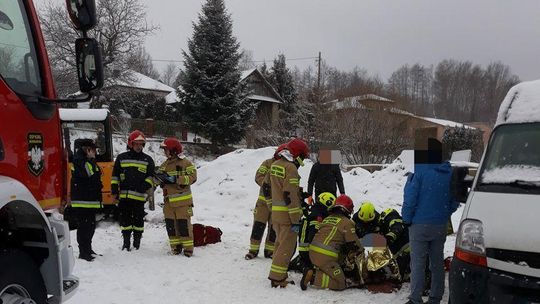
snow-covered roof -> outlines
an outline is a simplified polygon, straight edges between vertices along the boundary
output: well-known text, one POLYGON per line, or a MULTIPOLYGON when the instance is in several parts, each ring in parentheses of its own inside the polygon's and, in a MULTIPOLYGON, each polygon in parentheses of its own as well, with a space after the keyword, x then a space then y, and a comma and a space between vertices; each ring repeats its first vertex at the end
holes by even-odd
POLYGON ((389 99, 373 94, 363 94, 365 95, 355 96, 356 100, 360 101, 369 100, 373 100, 387 102, 394 103, 395 101, 389 99))
POLYGON ((461 123, 448 120, 439 119, 435 118, 426 117, 416 116, 418 118, 424 120, 440 125, 447 127, 452 127, 450 128, 458 127, 462 128, 464 127, 468 129, 476 129, 472 127, 465 125, 461 123))
POLYGON ((366 107, 355 100, 348 98, 346 98, 342 100, 333 100, 326 103, 328 104, 335 110, 348 109, 352 108, 359 109, 366 109, 366 107))
POLYGON ((248 98, 251 99, 256 100, 269 102, 276 103, 282 103, 282 102, 274 98, 268 96, 256 95, 249 95, 248 98))
POLYGON ((167 104, 171 104, 176 103, 180 101, 177 95, 176 91, 172 91, 172 92, 165 96, 166 105, 167 104))
POLYGON ((523 82, 516 85, 510 89, 500 107, 497 120, 496 125, 507 123, 515 123, 540 122, 540 80, 523 82))
POLYGON ((256 70, 258 69, 254 68, 253 69, 245 70, 241 72, 241 79, 240 79, 241 81, 248 77, 250 75, 256 70))
POLYGON ((167 85, 140 73, 134 71, 130 71, 130 76, 132 79, 132 81, 116 81, 114 84, 122 86, 131 87, 139 89, 168 92, 173 92, 175 89, 167 85))
POLYGON ((63 108, 59 109, 60 119, 63 121, 101 121, 105 120, 109 112, 107 109, 66 109, 63 108))
POLYGON ((344 98, 335 99, 326 103, 334 107, 334 109, 338 109, 357 108, 363 109, 367 108, 360 103, 363 101, 371 100, 384 102, 395 103, 395 101, 373 94, 365 94, 363 95, 346 97, 344 98))

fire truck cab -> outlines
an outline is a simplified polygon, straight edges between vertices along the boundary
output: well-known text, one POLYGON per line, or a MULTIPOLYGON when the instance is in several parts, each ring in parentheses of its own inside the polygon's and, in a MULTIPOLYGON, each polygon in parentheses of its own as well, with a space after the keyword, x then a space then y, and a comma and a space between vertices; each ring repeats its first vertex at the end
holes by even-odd
POLYGON ((6 304, 17 303, 61 303, 72 295, 78 284, 78 279, 72 273, 74 261, 67 224, 56 210, 66 199, 66 182, 67 154, 62 141, 58 102, 69 102, 88 101, 92 93, 103 85, 103 73, 101 65, 101 53, 97 41, 87 37, 86 32, 96 24, 95 5, 94 0, 67 0, 69 15, 76 29, 81 30, 83 38, 75 40, 76 60, 80 91, 86 96, 76 100, 57 100, 52 74, 36 10, 31 0, 1 0, 0 5, 0 303, 6 304))
MULTIPOLYGON (((111 183, 112 171, 114 163, 113 152, 111 119, 110 112, 106 109, 60 109, 60 118, 62 126, 64 144, 68 152, 69 163, 71 167, 73 151, 77 148, 78 139, 86 138, 93 139, 97 146, 96 161, 102 172, 103 190, 102 188, 103 206, 105 212, 113 213, 114 203, 114 199, 111 194, 111 183)), ((68 193, 70 193, 71 170, 67 170, 68 189, 68 193)))

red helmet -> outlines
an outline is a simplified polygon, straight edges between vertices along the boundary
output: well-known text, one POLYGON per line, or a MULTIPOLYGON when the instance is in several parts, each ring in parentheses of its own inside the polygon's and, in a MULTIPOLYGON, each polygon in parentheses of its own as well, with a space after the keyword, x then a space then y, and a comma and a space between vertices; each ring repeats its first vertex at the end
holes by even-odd
POLYGON ((183 148, 180 141, 175 137, 168 137, 161 143, 160 147, 169 151, 173 154, 178 155, 182 153, 183 149, 183 148))
POLYGON ((287 145, 287 148, 292 155, 295 159, 299 157, 302 159, 304 159, 308 158, 309 152, 309 148, 307 144, 302 140, 297 138, 293 138, 287 145))
POLYGON ((144 133, 138 130, 133 130, 135 131, 131 132, 128 138, 128 147, 131 148, 132 148, 133 141, 141 141, 144 143, 146 143, 146 139, 144 133))
POLYGON ((283 143, 285 144, 281 144, 276 150, 274 154, 274 159, 276 159, 276 160, 280 158, 280 156, 278 154, 287 147, 287 143, 283 143))
POLYGON ((349 196, 342 194, 336 199, 335 204, 332 208, 338 208, 338 207, 350 214, 354 211, 354 205, 352 200, 349 196))

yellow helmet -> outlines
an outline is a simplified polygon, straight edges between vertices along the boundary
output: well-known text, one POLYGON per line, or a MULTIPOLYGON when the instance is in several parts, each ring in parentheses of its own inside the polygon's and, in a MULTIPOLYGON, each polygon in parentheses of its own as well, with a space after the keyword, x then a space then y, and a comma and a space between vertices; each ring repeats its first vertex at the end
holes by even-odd
POLYGON ((334 206, 336 199, 335 195, 329 192, 322 192, 318 197, 318 202, 327 207, 328 208, 334 206))
POLYGON ((358 218, 364 222, 368 222, 372 221, 375 217, 375 213, 376 213, 374 205, 370 202, 368 201, 364 201, 366 202, 363 202, 358 212, 358 218))

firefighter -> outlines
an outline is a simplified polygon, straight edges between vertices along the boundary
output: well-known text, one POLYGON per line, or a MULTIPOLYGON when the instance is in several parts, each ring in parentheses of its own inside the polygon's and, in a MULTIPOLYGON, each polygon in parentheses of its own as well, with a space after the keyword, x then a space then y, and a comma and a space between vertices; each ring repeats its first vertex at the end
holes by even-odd
POLYGON ((152 176, 155 169, 154 161, 151 157, 143 152, 146 141, 144 134, 140 130, 135 130, 128 136, 128 151, 119 154, 115 161, 112 174, 111 183, 111 192, 118 203, 119 215, 119 220, 123 237, 123 243, 122 250, 131 251, 131 235, 133 231, 133 248, 139 249, 142 236, 144 229, 144 205, 147 199, 147 191, 153 187, 153 180, 152 176))
POLYGON ((193 235, 193 227, 191 221, 193 214, 193 202, 191 190, 191 185, 196 182, 197 178, 196 167, 187 159, 183 153, 183 148, 179 140, 173 136, 165 139, 161 145, 167 159, 159 168, 157 175, 163 188, 164 204, 163 210, 165 219, 166 227, 172 254, 177 256, 183 252, 184 256, 189 257, 193 255, 194 242, 193 235))
POLYGON ((101 208, 102 194, 101 170, 97 165, 95 160, 96 152, 96 144, 90 139, 78 139, 75 143, 76 151, 73 160, 71 186, 71 207, 78 223, 77 236, 77 240, 79 248, 79 258, 88 261, 93 261, 96 254, 92 248, 92 240, 94 233, 96 224, 95 215, 97 210, 101 208))
POLYGON ((271 165, 270 172, 270 179, 272 203, 272 225, 276 235, 276 241, 271 268, 268 278, 271 280, 271 286, 283 288, 287 286, 287 272, 290 260, 296 248, 297 238, 300 228, 300 220, 302 215, 298 167, 303 166, 303 160, 308 157, 309 149, 306 143, 300 139, 295 138, 289 142, 284 150, 279 153, 280 159, 276 161, 271 165))
POLYGON ((392 208, 389 208, 380 213, 377 212, 373 203, 366 201, 361 206, 359 210, 353 217, 356 227, 356 233, 361 238, 369 233, 378 233, 384 236, 387 242, 387 245, 398 265, 401 277, 406 282, 410 275, 410 252, 408 228, 404 224, 399 212, 392 208))
POLYGON ((336 198, 331 192, 323 192, 318 197, 316 203, 309 207, 309 213, 301 220, 301 229, 299 235, 299 265, 296 267, 303 272, 306 267, 311 269, 312 264, 309 258, 309 246, 322 221, 328 216, 329 210, 335 203, 336 198))
POLYGON ((340 195, 336 200, 334 205, 330 210, 330 215, 323 220, 309 247, 309 256, 315 268, 305 269, 301 283, 302 290, 305 290, 309 283, 318 288, 336 290, 343 290, 349 287, 358 286, 357 282, 346 279, 344 271, 338 261, 350 256, 363 256, 364 250, 357 235, 356 236, 354 223, 350 218, 354 207, 352 199, 345 195, 340 195))
POLYGON ((286 144, 281 144, 276 150, 272 158, 265 160, 259 167, 255 176, 255 182, 259 185, 260 189, 258 199, 255 207, 253 211, 254 221, 250 241, 250 247, 249 251, 245 256, 246 261, 257 257, 264 232, 267 226, 267 236, 265 241, 264 254, 264 258, 272 258, 276 236, 271 224, 271 194, 268 190, 269 188, 267 176, 269 175, 271 164, 280 158, 278 154, 286 147, 286 144))

